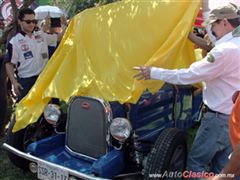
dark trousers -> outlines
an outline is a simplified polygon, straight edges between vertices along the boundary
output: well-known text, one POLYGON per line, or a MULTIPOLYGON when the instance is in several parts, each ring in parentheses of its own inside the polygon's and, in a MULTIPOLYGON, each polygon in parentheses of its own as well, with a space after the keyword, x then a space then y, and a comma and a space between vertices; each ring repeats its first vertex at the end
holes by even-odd
POLYGON ((17 97, 17 102, 18 102, 24 97, 25 97, 36 81, 38 77, 39 76, 32 76, 34 77, 24 78, 19 78, 18 76, 18 82, 22 85, 23 89, 19 92, 21 92, 21 95, 17 97))

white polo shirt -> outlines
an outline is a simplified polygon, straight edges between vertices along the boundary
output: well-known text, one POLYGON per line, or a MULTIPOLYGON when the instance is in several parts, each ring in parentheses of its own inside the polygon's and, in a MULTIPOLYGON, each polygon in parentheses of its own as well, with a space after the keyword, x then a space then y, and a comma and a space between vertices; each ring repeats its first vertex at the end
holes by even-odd
POLYGON ((11 63, 15 64, 17 68, 18 72, 18 76, 21 78, 25 78, 34 76, 39 75, 45 66, 49 58, 48 51, 48 45, 52 44, 57 42, 57 35, 55 34, 47 34, 41 31, 37 31, 33 33, 32 37, 27 36, 23 33, 19 33, 10 40, 10 45, 11 43, 12 47, 11 63))
POLYGON ((233 37, 232 33, 228 33, 223 37, 216 42, 216 46, 211 50, 205 58, 200 61, 193 63, 188 69, 170 70, 159 68, 151 68, 151 79, 157 79, 162 80, 174 84, 192 84, 204 81, 205 85, 203 89, 203 100, 206 105, 211 109, 225 114, 230 114, 233 106, 232 96, 235 91, 240 89, 240 37, 233 37))

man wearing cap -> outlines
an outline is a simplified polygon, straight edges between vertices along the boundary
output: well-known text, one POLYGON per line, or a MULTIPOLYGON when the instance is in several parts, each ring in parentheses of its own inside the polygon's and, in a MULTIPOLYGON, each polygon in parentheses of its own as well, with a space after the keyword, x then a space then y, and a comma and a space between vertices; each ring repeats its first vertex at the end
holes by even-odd
POLYGON ((217 40, 213 49, 209 52, 207 56, 200 61, 193 63, 189 68, 185 69, 172 70, 154 67, 145 67, 147 66, 133 67, 140 72, 134 76, 139 80, 158 79, 174 84, 192 84, 204 81, 205 85, 203 88, 203 100, 205 109, 199 129, 193 143, 192 148, 189 154, 188 163, 188 170, 194 172, 199 172, 206 171, 207 166, 211 163, 211 167, 210 171, 216 173, 220 173, 224 166, 228 161, 228 157, 232 150, 229 135, 229 118, 233 105, 231 97, 235 91, 240 89, 240 33, 234 30, 240 23, 239 19, 240 17, 237 6, 232 3, 212 10, 210 13, 209 18, 204 24, 211 24, 211 31, 217 40))

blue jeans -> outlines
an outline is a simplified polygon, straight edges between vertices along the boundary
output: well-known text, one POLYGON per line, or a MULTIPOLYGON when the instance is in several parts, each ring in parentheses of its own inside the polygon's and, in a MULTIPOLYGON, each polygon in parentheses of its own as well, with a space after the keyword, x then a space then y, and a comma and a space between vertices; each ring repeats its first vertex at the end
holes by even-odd
POLYGON ((195 172, 203 172, 201 171, 207 172, 206 168, 211 162, 210 172, 220 173, 223 168, 228 161, 228 156, 232 153, 232 148, 229 135, 229 115, 220 114, 220 113, 207 112, 203 116, 202 121, 193 143, 188 159, 188 170, 195 172))

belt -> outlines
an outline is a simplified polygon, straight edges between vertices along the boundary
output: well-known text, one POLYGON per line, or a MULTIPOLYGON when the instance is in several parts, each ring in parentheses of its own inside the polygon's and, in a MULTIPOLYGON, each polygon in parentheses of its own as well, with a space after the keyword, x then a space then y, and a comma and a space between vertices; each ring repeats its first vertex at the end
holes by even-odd
POLYGON ((30 77, 22 78, 19 77, 19 79, 26 79, 24 80, 31 79, 37 79, 38 77, 38 75, 30 77))
POLYGON ((209 112, 212 113, 223 115, 228 115, 217 111, 215 111, 209 108, 207 105, 203 104, 202 108, 202 112, 205 113, 209 112))

